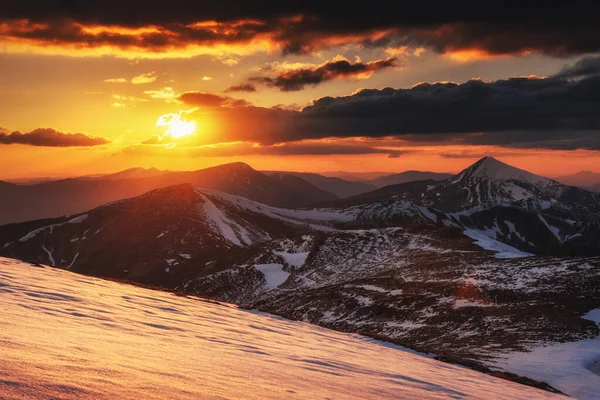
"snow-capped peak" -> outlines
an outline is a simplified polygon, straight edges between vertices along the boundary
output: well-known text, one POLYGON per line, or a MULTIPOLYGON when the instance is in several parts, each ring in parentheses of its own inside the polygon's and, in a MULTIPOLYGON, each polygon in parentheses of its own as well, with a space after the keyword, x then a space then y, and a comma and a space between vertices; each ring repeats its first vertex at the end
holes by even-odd
POLYGON ((499 181, 503 181, 514 180, 526 182, 536 185, 541 185, 546 186, 552 182, 550 179, 540 176, 531 173, 504 163, 492 157, 485 157, 480 160, 466 169, 460 174, 464 176, 482 178, 499 181))

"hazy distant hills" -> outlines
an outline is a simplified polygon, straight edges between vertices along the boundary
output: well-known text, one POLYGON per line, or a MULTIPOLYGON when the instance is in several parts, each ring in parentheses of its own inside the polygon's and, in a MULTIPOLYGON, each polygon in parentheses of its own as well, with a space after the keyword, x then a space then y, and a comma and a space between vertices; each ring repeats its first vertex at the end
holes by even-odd
POLYGON ((232 163, 196 171, 176 172, 136 169, 106 176, 66 179, 29 185, 22 185, 0 182, 0 224, 16 222, 74 214, 88 210, 103 204, 122 199, 137 196, 151 190, 183 183, 187 183, 197 186, 214 188, 261 202, 265 204, 283 207, 297 207, 309 205, 318 202, 335 200, 338 196, 318 188, 296 176, 272 177, 256 171, 245 163, 232 163))
POLYGON ((261 171, 270 176, 281 176, 290 175, 298 177, 310 183, 318 188, 332 193, 341 198, 349 197, 371 191, 377 188, 376 186, 366 182, 353 181, 347 180, 337 177, 330 177, 314 173, 291 172, 271 171, 261 171))
POLYGON ((449 173, 441 173, 417 171, 412 170, 396 174, 381 176, 375 179, 366 182, 378 188, 385 187, 385 186, 417 181, 431 180, 436 181, 440 181, 448 178, 453 175, 449 173))
POLYGON ((580 171, 573 174, 557 177, 555 179, 560 182, 568 185, 591 189, 592 190, 600 191, 600 173, 597 173, 589 171, 580 171))
POLYGON ((381 187, 414 181, 431 180, 439 181, 452 176, 452 174, 417 171, 407 171, 400 173, 391 174, 385 173, 363 173, 329 172, 327 176, 323 174, 299 172, 267 171, 261 171, 269 175, 280 174, 287 174, 299 177, 309 182, 319 188, 330 192, 341 198, 346 198, 366 193, 381 187), (339 174, 339 176, 329 176, 334 174, 339 174))
POLYGON ((78 179, 95 179, 115 180, 124 179, 134 179, 149 178, 164 175, 171 173, 171 171, 167 171, 159 170, 155 168, 145 168, 137 167, 110 174, 91 177, 82 177, 78 179))

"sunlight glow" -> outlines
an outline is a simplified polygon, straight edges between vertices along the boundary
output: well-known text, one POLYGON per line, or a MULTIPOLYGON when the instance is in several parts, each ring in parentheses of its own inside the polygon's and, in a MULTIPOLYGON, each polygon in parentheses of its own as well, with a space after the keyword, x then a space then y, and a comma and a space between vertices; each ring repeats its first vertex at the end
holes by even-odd
POLYGON ((179 138, 195 134, 196 128, 196 123, 193 121, 187 121, 182 119, 182 114, 181 112, 178 114, 165 114, 159 117, 156 123, 156 127, 165 127, 166 129, 165 134, 174 138, 179 138))

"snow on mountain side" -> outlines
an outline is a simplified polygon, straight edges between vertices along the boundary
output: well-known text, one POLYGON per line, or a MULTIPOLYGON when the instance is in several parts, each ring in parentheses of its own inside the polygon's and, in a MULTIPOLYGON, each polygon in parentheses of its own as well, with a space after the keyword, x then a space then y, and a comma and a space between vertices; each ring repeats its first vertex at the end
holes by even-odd
POLYGON ((0 259, 1 301, 3 311, 0 315, 0 371, 0 398, 118 399, 265 398, 391 398, 430 399, 451 398, 540 399, 563 398, 554 394, 503 380, 431 359, 399 347, 358 336, 345 334, 256 312, 243 311, 233 307, 82 276, 55 269, 41 268, 6 259, 0 259))
POLYGON ((513 204, 526 209, 544 210, 555 207, 568 207, 576 203, 580 207, 587 207, 596 212, 600 212, 600 196, 586 190, 561 184, 557 182, 508 165, 489 157, 480 160, 456 175, 440 182, 431 181, 422 181, 390 186, 345 200, 346 204, 376 200, 393 196, 399 199, 411 201, 415 203, 436 208, 448 212, 453 212, 480 205, 489 205, 496 206, 504 204, 513 204))
POLYGON ((528 172, 524 170, 514 167, 499 161, 491 157, 485 157, 459 174, 458 177, 463 178, 467 176, 492 179, 493 180, 501 180, 505 181, 514 180, 525 182, 535 185, 548 185, 555 181, 528 172))

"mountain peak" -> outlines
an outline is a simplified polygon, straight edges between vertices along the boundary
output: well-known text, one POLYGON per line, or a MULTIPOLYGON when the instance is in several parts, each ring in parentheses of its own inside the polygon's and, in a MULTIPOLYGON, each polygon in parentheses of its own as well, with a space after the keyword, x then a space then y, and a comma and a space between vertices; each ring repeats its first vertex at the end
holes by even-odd
POLYGON ((461 177, 480 178, 503 181, 510 180, 515 180, 527 182, 534 184, 542 184, 546 185, 552 181, 548 179, 534 174, 502 162, 492 157, 487 156, 481 159, 460 173, 461 177))

